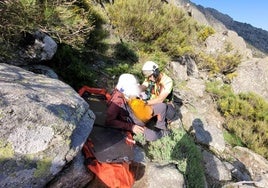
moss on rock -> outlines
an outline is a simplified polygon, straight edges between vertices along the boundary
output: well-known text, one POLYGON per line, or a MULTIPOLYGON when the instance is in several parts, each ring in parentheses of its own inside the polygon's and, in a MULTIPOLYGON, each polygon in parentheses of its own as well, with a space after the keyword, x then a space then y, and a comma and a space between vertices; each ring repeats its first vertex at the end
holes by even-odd
POLYGON ((14 149, 12 147, 11 143, 8 143, 2 140, 0 140, 0 162, 1 162, 7 159, 13 158, 14 154, 14 149))

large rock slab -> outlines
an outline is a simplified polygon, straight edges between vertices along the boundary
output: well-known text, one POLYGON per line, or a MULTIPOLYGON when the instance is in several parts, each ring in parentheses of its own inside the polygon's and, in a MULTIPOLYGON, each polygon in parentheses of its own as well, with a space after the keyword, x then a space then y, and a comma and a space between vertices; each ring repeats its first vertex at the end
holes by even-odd
POLYGON ((33 73, 17 67, 5 64, 0 64, 0 128, 0 187, 42 187, 58 173, 68 163, 75 157, 80 150, 92 128, 95 118, 95 116, 89 108, 88 104, 68 85, 56 79, 52 79, 42 75, 33 73))
POLYGON ((268 58, 263 58, 265 59, 253 59, 248 61, 242 62, 239 66, 236 71, 237 75, 233 80, 231 85, 235 93, 248 92, 253 92, 261 96, 268 101, 268 58))
POLYGON ((143 178, 138 181, 135 182, 134 188, 158 188, 162 187, 177 188, 181 188, 185 187, 185 184, 183 175, 179 173, 175 166, 176 165, 168 164, 167 164, 147 163, 146 169, 143 178))

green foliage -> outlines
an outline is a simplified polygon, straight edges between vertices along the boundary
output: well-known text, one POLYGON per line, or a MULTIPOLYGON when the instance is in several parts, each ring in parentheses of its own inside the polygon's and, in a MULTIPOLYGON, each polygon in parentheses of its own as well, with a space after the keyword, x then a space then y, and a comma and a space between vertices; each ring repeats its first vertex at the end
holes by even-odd
POLYGON ((132 62, 136 62, 138 61, 138 57, 136 53, 131 49, 130 45, 129 45, 126 43, 118 43, 115 45, 114 56, 115 58, 121 60, 128 60, 132 62))
POLYGON ((110 75, 114 75, 119 77, 120 74, 121 76, 121 74, 129 72, 130 74, 131 64, 129 64, 123 61, 121 62, 118 61, 115 67, 114 65, 111 66, 107 66, 106 69, 106 73, 107 71, 110 75))
POLYGON ((92 7, 91 4, 87 5, 87 9, 91 10, 90 11, 90 16, 89 14, 88 18, 90 21, 90 22, 94 23, 92 30, 88 35, 86 38, 85 44, 86 48, 93 49, 101 53, 103 53, 108 49, 108 45, 103 41, 109 36, 108 30, 104 29, 103 26, 107 21, 106 22, 107 18, 104 15, 103 11, 99 10, 97 6, 92 7))
POLYGON ((227 74, 225 78, 226 78, 226 80, 230 83, 236 76, 237 78, 237 72, 235 72, 227 74))
POLYGON ((241 55, 238 53, 234 53, 236 54, 226 54, 224 55, 222 54, 217 57, 218 65, 221 73, 225 74, 234 72, 238 65, 240 64, 241 60, 241 55))
POLYGON ((198 34, 198 39, 202 41, 205 41, 207 38, 215 33, 215 30, 213 28, 209 27, 204 27, 198 32, 197 36, 198 34))
POLYGON ((207 91, 211 93, 217 101, 218 107, 220 111, 226 118, 226 127, 230 132, 235 134, 247 147, 258 153, 268 159, 268 150, 267 146, 268 140, 268 103, 261 97, 253 93, 242 93, 236 96, 231 89, 231 87, 225 84, 220 86, 217 82, 207 84, 207 91))
MULTIPOLYGON (((32 33, 37 30, 40 30, 46 32, 60 43, 65 43, 73 46, 79 48, 83 46, 87 37, 93 29, 95 22, 93 15, 96 15, 91 5, 90 1, 87 2, 87 9, 74 2, 67 2, 63 0, 59 1, 53 1, 45 0, 47 1, 25 0, 15 0, 13 1, 8 1, 0 2, 0 6, 1 14, 0 20, 1 24, 0 26, 1 46, 3 47, 8 46, 7 50, 14 51, 16 50, 18 42, 21 38, 21 33, 32 33), (1 45, 5 44, 5 46, 1 45)), ((8 53, 4 52, 5 57, 8 57, 8 53)), ((2 55, 2 51, 1 49, 0 55, 2 55)))
POLYGON ((187 187, 205 187, 204 178, 204 173, 202 165, 202 156, 200 150, 196 146, 194 142, 190 136, 182 129, 172 129, 171 135, 161 138, 161 139, 151 143, 148 148, 148 153, 150 157, 151 155, 152 160, 162 161, 167 162, 172 162, 176 164, 178 168, 185 177, 187 183, 187 187))
POLYGON ((225 84, 221 84, 221 82, 220 82, 214 81, 216 82, 207 82, 206 85, 206 91, 208 91, 212 96, 213 94, 213 98, 215 98, 216 100, 220 100, 219 99, 224 97, 225 96, 231 95, 234 96, 232 89, 229 85, 225 84))
POLYGON ((90 85, 94 86, 94 78, 96 78, 96 73, 90 69, 86 62, 83 58, 83 54, 82 54, 78 51, 74 49, 70 46, 61 44, 58 48, 57 52, 53 58, 51 62, 51 65, 60 77, 64 79, 64 81, 70 85, 75 89, 77 90, 83 86, 84 85, 90 85))
POLYGON ((155 38, 156 34, 158 33, 156 19, 157 21, 157 16, 155 12, 156 10, 160 10, 161 6, 162 5, 160 1, 139 1, 141 0, 136 1, 130 0, 131 1, 118 0, 113 5, 108 7, 109 14, 112 19, 112 23, 118 28, 119 35, 123 38, 127 38, 135 40, 144 41, 149 41, 155 38))
POLYGON ((35 171, 34 172, 34 177, 38 177, 39 178, 45 176, 47 172, 48 173, 49 172, 49 168, 50 168, 52 164, 52 160, 49 158, 45 159, 44 159, 37 162, 37 167, 35 171))
POLYGON ((0 162, 4 161, 5 160, 12 159, 14 155, 14 149, 13 149, 11 144, 6 142, 7 141, 0 140, 0 162))
POLYGON ((22 31, 30 30, 36 26, 34 19, 38 19, 38 16, 34 17, 28 16, 31 15, 39 15, 38 10, 30 7, 32 7, 30 2, 18 1, 5 1, 0 3, 1 16, 0 19, 1 24, 0 27, 0 33, 3 40, 3 42, 10 44, 13 40, 14 41, 18 40, 19 36, 22 31))
POLYGON ((108 35, 107 31, 106 31, 101 28, 94 28, 90 34, 89 34, 85 43, 85 47, 91 50, 92 50, 96 51, 100 53, 104 53, 108 50, 109 46, 104 42, 103 43, 103 39, 107 37, 108 35))
POLYGON ((223 133, 224 137, 224 138, 227 142, 228 143, 232 146, 234 147, 235 146, 244 146, 244 145, 239 137, 233 133, 229 132, 225 130, 223 133))
POLYGON ((193 51, 191 46, 186 44, 188 43, 187 39, 187 35, 181 31, 177 29, 176 30, 164 33, 152 44, 156 46, 163 52, 165 52, 172 57, 173 56, 177 56, 185 54, 193 51))
POLYGON ((225 46, 225 50, 227 53, 232 51, 233 49, 234 51, 233 45, 231 43, 227 43, 225 46))
POLYGON ((14 52, 18 51, 18 44, 22 37, 21 35, 27 33, 32 34, 35 30, 40 30, 50 35, 58 44, 57 52, 53 58, 49 63, 54 69, 60 77, 63 80, 74 88, 77 89, 83 85, 95 85, 95 81, 97 78, 96 72, 89 68, 88 64, 92 62, 94 58, 100 54, 105 53, 109 46, 102 41, 108 36, 108 32, 103 28, 103 24, 106 23, 106 19, 105 14, 101 11, 89 0, 73 1, 71 2, 63 0, 58 1, 48 0, 43 1, 25 0, 16 0, 14 1, 10 1, 0 2, 0 10, 6 10, 1 12, 0 22, 2 23, 0 26, 0 56, 6 59, 11 59, 16 58, 14 52))
POLYGON ((28 7, 28 6, 32 6, 36 4, 36 0, 20 0, 20 2, 24 5, 28 7))
POLYGON ((147 144, 146 143, 146 141, 143 134, 141 133, 139 134, 135 134, 133 137, 135 141, 143 145, 147 144))
POLYGON ((108 6, 108 11, 111 18, 111 22, 116 28, 116 30, 120 37, 122 38, 141 43, 144 45, 144 50, 151 51, 159 50, 167 53, 172 56, 176 56, 181 55, 192 50, 190 46, 191 41, 189 35, 194 35, 195 31, 193 30, 196 28, 191 26, 189 20, 190 18, 185 14, 183 10, 172 4, 173 3, 166 4, 160 1, 145 0, 132 0, 126 1, 122 0, 118 0, 112 5, 108 6))
POLYGON ((198 68, 206 70, 212 73, 217 73, 228 74, 234 72, 238 65, 240 64, 241 60, 241 55, 238 53, 233 53, 235 54, 224 52, 220 52, 215 55, 213 55, 209 54, 209 55, 202 53, 199 54, 199 58, 198 68))

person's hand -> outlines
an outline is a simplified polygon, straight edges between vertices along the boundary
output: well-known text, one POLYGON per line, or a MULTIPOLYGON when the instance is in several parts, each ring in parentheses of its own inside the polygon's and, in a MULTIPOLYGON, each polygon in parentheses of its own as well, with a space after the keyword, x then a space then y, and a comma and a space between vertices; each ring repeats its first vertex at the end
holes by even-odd
POLYGON ((140 94, 140 98, 143 100, 147 100, 148 98, 147 94, 145 92, 141 92, 140 94))
POLYGON ((133 125, 132 128, 132 132, 136 134, 143 133, 144 131, 144 127, 137 125, 133 125))

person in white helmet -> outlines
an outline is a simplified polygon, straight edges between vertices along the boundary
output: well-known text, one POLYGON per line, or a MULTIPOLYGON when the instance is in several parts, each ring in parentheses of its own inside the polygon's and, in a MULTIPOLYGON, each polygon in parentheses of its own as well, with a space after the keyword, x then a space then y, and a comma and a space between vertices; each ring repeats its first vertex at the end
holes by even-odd
POLYGON ((117 84, 112 94, 111 100, 108 104, 107 114, 105 123, 107 126, 111 126, 115 128, 126 130, 136 134, 145 132, 144 131, 144 122, 140 121, 139 119, 135 117, 127 103, 128 100, 132 98, 138 97, 140 93, 140 86, 137 80, 134 75, 126 73, 120 76, 117 84))
MULTIPOLYGON (((142 68, 142 72, 145 78, 144 82, 142 84, 141 89, 145 92, 146 96, 144 100, 145 100, 148 105, 150 105, 154 106, 154 109, 158 109, 158 111, 163 111, 160 108, 166 108, 166 113, 164 118, 168 121, 172 121, 175 117, 175 108, 173 102, 172 104, 173 96, 173 80, 163 72, 160 72, 159 67, 155 62, 151 61, 146 61, 142 68), (165 107, 161 104, 165 103, 165 107)), ((164 127, 160 127, 158 128, 164 129, 164 127)))
POLYGON ((142 68, 142 72, 145 77, 145 79, 143 83, 142 84, 142 89, 145 90, 148 97, 147 103, 150 105, 170 101, 172 100, 173 80, 168 76, 164 73, 159 71, 159 67, 155 62, 151 61, 146 61, 142 68))
MULTIPOLYGON (((162 132, 149 129, 146 127, 146 123, 147 123, 135 116, 135 113, 131 107, 129 102, 134 99, 140 98, 141 89, 139 84, 135 76, 131 74, 125 73, 120 76, 117 84, 112 94, 111 99, 108 104, 108 108, 106 112, 106 118, 105 122, 106 126, 112 126, 112 127, 132 132, 132 133, 137 134, 142 133, 147 141, 155 141, 163 136, 162 132)), ((155 117, 160 117, 165 116, 166 108, 165 104, 164 103, 153 106, 151 113, 151 118, 155 117)), ((156 124, 160 127, 165 127, 165 119, 159 118, 158 119, 156 124)), ((137 110, 142 110, 141 108, 137 110)))

